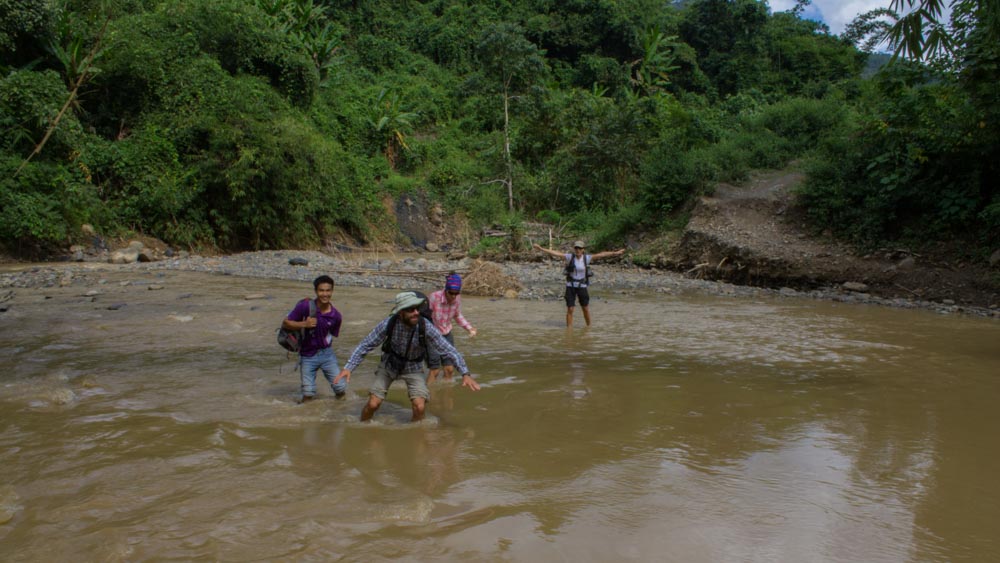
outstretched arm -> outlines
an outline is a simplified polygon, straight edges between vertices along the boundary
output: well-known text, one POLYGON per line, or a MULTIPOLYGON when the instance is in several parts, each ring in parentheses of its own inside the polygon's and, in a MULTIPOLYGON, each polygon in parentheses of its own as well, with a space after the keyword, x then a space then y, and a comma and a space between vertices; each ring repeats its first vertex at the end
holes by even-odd
POLYGON ((389 337, 388 328, 389 318, 382 321, 378 324, 373 329, 354 350, 341 372, 334 379, 335 384, 346 378, 349 383, 351 374, 363 360, 367 354, 373 350, 389 337))
POLYGON ((536 243, 532 245, 534 249, 538 250, 557 258, 561 259, 565 257, 565 253, 545 248, 536 243))
POLYGON ((615 251, 611 251, 601 252, 596 254, 590 255, 592 260, 610 257, 619 256, 625 253, 626 249, 624 248, 615 251))

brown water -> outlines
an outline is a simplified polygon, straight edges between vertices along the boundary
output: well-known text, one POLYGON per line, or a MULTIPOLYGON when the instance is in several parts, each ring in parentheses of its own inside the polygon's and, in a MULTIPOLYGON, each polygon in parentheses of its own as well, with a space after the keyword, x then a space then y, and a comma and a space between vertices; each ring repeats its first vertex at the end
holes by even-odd
MULTIPOLYGON (((803 300, 745 300, 692 295, 617 296, 595 287, 594 328, 565 330, 563 304, 465 297, 465 315, 481 330, 478 339, 456 338, 484 389, 476 394, 454 386, 435 386, 428 421, 411 426, 404 388, 395 388, 372 425, 356 422, 378 357, 374 352, 356 372, 348 401, 335 401, 323 382, 320 401, 296 406, 298 375, 274 341, 275 328, 296 299, 312 294, 308 284, 188 273, 108 275, 103 286, 18 291, 10 310, 0 315, 0 522, 0 554, 12 561, 266 560, 659 561, 1000 561, 1000 323, 991 320, 803 300)), ((390 291, 338 287, 333 298, 347 320, 335 349, 341 362, 389 307, 390 291)))

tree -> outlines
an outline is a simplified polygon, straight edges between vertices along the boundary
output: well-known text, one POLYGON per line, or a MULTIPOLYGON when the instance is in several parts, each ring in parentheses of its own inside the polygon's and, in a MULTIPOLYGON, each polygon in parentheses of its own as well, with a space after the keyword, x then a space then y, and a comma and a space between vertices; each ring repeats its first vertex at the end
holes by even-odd
POLYGON ((844 37, 856 43, 867 36, 866 49, 883 41, 887 41, 896 58, 919 60, 929 60, 941 58, 961 59, 969 47, 976 43, 1000 45, 1000 3, 990 0, 950 0, 951 16, 950 22, 943 20, 945 0, 892 0, 888 9, 881 8, 859 15, 848 27, 844 37))
POLYGON ((515 97, 545 75, 546 69, 543 51, 525 38, 523 30, 518 26, 506 23, 500 23, 492 26, 484 31, 477 45, 476 51, 481 67, 481 71, 491 82, 501 98, 503 113, 503 155, 505 170, 505 177, 502 181, 507 189, 509 211, 514 211, 513 180, 513 164, 511 156, 511 137, 510 104, 515 97))
POLYGON ((391 168, 395 168, 400 150, 408 150, 409 148, 406 142, 406 131, 412 127, 412 121, 418 117, 417 113, 402 110, 398 93, 389 94, 388 90, 383 88, 379 93, 372 108, 368 121, 378 139, 379 145, 391 168))
POLYGON ((651 95, 655 92, 662 92, 665 87, 670 84, 669 74, 678 68, 674 63, 673 44, 677 36, 666 36, 656 27, 651 27, 644 32, 641 38, 643 50, 643 57, 631 63, 634 69, 633 75, 630 79, 634 87, 647 95, 651 95))
POLYGON ((53 3, 43 0, 0 0, 0 68, 8 64, 20 65, 26 63, 39 54, 40 46, 45 43, 45 36, 50 33, 50 29, 59 12, 53 3))
POLYGON ((333 28, 332 24, 328 23, 328 7, 316 4, 315 0, 257 0, 257 4, 260 9, 278 22, 280 29, 296 39, 313 61, 319 73, 321 84, 327 80, 329 71, 335 64, 335 57, 340 49, 340 40, 333 28))
POLYGON ((15 176, 21 172, 31 159, 40 153, 57 128, 67 111, 71 108, 79 108, 77 102, 80 91, 84 84, 99 71, 92 65, 103 53, 102 40, 106 31, 111 18, 107 15, 90 49, 85 49, 85 39, 77 35, 68 35, 67 40, 68 46, 63 46, 53 41, 51 48, 53 53, 63 65, 67 84, 70 89, 67 99, 58 113, 51 121, 45 134, 15 172, 15 176))
POLYGON ((754 0, 696 0, 685 4, 683 19, 680 26, 680 38, 693 47, 698 55, 698 65, 711 79, 720 95, 725 96, 758 84, 767 65, 762 33, 768 20, 767 4, 754 0))
POLYGON ((944 0, 893 0, 888 11, 864 13, 851 26, 885 39, 894 53, 890 63, 874 77, 877 90, 863 107, 860 130, 836 152, 824 158, 837 164, 810 175, 811 209, 855 230, 855 235, 872 244, 901 236, 922 240, 952 236, 992 249, 1000 238, 1000 192, 994 179, 1000 174, 1000 75, 1000 2, 981 0, 952 0, 950 21, 943 21, 944 0), (888 20, 876 24, 875 16, 887 16, 888 20))

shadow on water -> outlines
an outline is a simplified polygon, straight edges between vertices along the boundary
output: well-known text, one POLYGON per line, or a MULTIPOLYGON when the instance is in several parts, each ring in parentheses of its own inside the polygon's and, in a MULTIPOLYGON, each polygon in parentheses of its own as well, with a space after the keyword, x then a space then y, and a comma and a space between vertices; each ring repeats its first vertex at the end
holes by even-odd
MULTIPOLYGON (((274 341, 274 330, 295 300, 308 295, 308 284, 188 273, 109 275, 93 295, 74 287, 18 291, 0 326, 4 346, 0 351, 0 456, 7 478, 0 490, 0 540, 22 559, 366 559, 548 560, 663 559, 681 561, 991 560, 1000 557, 993 528, 1000 519, 999 459, 991 441, 1000 428, 999 325, 994 321, 799 300, 743 300, 687 295, 593 293, 594 326, 565 328, 563 303, 465 298, 465 313, 481 331, 475 340, 460 332, 456 340, 484 389, 474 394, 454 383, 434 384, 427 421, 409 425, 410 410, 402 384, 393 388, 373 424, 357 422, 373 377, 377 351, 355 372, 347 400, 335 400, 321 379, 319 400, 297 406, 298 372, 274 341)), ((389 312, 392 292, 339 287, 333 296, 346 321, 334 348, 341 365, 364 335, 389 312)))

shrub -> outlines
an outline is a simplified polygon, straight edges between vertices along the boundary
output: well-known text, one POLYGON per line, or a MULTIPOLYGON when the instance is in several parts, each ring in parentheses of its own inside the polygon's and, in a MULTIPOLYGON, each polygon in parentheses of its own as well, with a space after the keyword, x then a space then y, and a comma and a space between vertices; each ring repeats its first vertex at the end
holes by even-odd
POLYGON ((496 185, 480 185, 465 199, 470 220, 474 228, 479 228, 484 226, 498 223, 507 211, 507 204, 506 197, 496 185))
MULTIPOLYGON (((0 128, 4 133, 0 140, 0 147, 23 154, 27 156, 38 141, 42 139, 51 122, 67 99, 68 94, 62 81, 58 74, 52 71, 37 72, 24 70, 15 70, 0 78, 0 128)), ((57 152, 66 151, 71 144, 71 138, 79 133, 80 129, 78 119, 71 113, 66 113, 47 145, 47 150, 57 152)))
POLYGON ((355 52, 361 64, 373 71, 383 71, 393 69, 406 63, 413 56, 397 43, 389 39, 369 34, 359 36, 355 45, 355 52))
POLYGON ((654 217, 664 217, 684 204, 687 200, 704 188, 708 183, 722 175, 711 149, 683 150, 668 137, 660 141, 647 155, 642 166, 640 176, 640 195, 643 206, 647 213, 654 217))
POLYGON ((14 172, 21 164, 21 159, 9 156, 0 159, 0 242, 10 250, 17 252, 54 249, 68 242, 78 226, 99 215, 100 205, 91 186, 86 183, 81 170, 43 162, 31 162, 15 177, 14 172))
POLYGON ((765 107, 762 111, 748 119, 748 124, 752 130, 759 127, 771 132, 789 144, 784 151, 788 158, 794 158, 814 149, 823 137, 844 130, 843 125, 847 122, 848 116, 844 104, 840 101, 832 99, 821 100, 804 98, 789 98, 765 107))
POLYGON ((482 237, 476 244, 469 249, 469 255, 474 258, 486 256, 491 256, 504 253, 508 245, 508 241, 502 237, 482 237))
POLYGON ((641 204, 633 204, 610 213, 591 237, 591 244, 594 248, 609 249, 622 247, 625 243, 628 234, 640 226, 649 224, 652 218, 647 214, 641 204))

